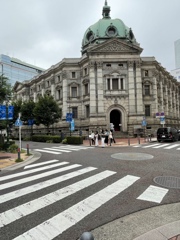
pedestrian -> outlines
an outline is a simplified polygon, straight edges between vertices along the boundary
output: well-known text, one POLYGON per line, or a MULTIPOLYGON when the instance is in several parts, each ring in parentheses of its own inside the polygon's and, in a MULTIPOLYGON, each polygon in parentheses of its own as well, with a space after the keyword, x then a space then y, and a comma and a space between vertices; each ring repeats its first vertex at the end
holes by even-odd
POLYGON ((92 145, 95 145, 95 135, 93 131, 91 133, 91 137, 92 145))
POLYGON ((105 139, 105 134, 103 129, 102 128, 101 137, 101 147, 104 148, 105 146, 105 141, 104 143, 105 139))
POLYGON ((107 129, 105 131, 105 141, 104 141, 107 146, 108 144, 108 137, 109 133, 107 129))
POLYGON ((112 140, 115 144, 116 142, 114 136, 113 129, 112 131, 112 140))
POLYGON ((112 130, 110 130, 109 135, 109 141, 111 147, 113 137, 112 130))
POLYGON ((95 146, 99 146, 98 140, 99 136, 98 131, 96 131, 95 136, 95 146))

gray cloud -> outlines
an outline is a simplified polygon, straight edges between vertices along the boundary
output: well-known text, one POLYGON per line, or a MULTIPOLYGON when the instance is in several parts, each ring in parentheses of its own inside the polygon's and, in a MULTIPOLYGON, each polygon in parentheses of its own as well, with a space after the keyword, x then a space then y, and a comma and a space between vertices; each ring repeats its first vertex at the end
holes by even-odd
MULTIPOLYGON (((1 22, 0 45, 0 53, 7 54, 43 68, 48 68, 52 65, 60 61, 65 57, 81 57, 81 44, 84 33, 86 29, 97 21, 102 17, 102 8, 104 4, 104 0, 78 0, 74 1, 70 0, 33 0, 29 1, 19 0, 0 0, 1 4, 1 11, 0 18, 1 22)), ((111 7, 111 18, 120 18, 127 26, 132 28, 136 38, 143 50, 142 56, 155 56, 158 62, 169 71, 175 68, 174 41, 180 38, 180 33, 178 24, 180 4, 180 0, 150 0, 108 0, 108 3, 111 7)))

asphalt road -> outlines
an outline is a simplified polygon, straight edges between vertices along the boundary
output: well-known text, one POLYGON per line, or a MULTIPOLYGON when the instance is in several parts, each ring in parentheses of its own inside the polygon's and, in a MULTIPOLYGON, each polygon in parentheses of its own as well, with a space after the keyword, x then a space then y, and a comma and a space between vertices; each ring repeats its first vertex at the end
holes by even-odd
MULTIPOLYGON (((84 148, 66 146, 58 144, 36 143, 29 143, 30 149, 39 149, 39 151, 49 151, 52 153, 42 152, 39 160, 30 164, 28 169, 23 167, 13 171, 4 171, 0 173, 0 232, 1 240, 18 239, 59 239, 63 240, 72 239, 78 239, 84 231, 90 231, 106 223, 135 212, 152 207, 172 203, 179 202, 180 196, 180 186, 178 184, 173 185, 180 172, 180 159, 179 154, 180 142, 170 143, 150 143, 136 147, 90 147, 84 148), (35 236, 35 238, 27 238, 27 236, 35 236), (60 153, 54 155, 52 152, 60 153), (62 147, 60 149, 52 147, 62 147), (24 232, 24 238, 21 236, 24 232)), ((26 143, 22 143, 22 147, 26 147, 26 143)))

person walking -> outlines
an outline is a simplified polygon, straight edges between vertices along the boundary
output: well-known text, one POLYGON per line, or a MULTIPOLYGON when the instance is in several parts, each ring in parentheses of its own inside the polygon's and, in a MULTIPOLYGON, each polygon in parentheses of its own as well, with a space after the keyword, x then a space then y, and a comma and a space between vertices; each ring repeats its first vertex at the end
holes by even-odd
POLYGON ((111 147, 113 137, 112 130, 110 130, 109 135, 109 141, 111 147))
POLYGON ((108 144, 108 137, 109 133, 107 129, 105 131, 105 141, 104 141, 107 146, 108 144))
POLYGON ((95 146, 99 146, 99 142, 98 141, 99 135, 97 131, 96 130, 95 137, 95 146))
POLYGON ((105 139, 105 134, 103 129, 102 128, 101 137, 101 147, 104 148, 105 146, 105 141, 104 143, 105 139))
POLYGON ((93 131, 91 133, 91 137, 92 145, 95 145, 95 135, 93 131))

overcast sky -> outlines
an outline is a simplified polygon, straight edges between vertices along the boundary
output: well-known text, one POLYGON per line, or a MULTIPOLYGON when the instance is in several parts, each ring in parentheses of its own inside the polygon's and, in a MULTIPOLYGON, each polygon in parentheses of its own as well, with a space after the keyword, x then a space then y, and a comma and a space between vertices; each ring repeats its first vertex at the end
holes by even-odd
MULTIPOLYGON (((0 0, 0 54, 5 54, 19 59, 26 62, 46 69, 59 62, 64 58, 81 56, 81 44, 84 33, 88 27, 102 18, 102 10, 105 0, 23 0, 0 0)), ((180 28, 179 24, 180 8, 180 0, 108 0, 108 4, 111 8, 111 18, 118 18, 122 20, 126 26, 131 27, 137 40, 143 49, 141 56, 154 56, 158 62, 169 71, 175 69, 175 63, 174 42, 180 38, 180 28)))

